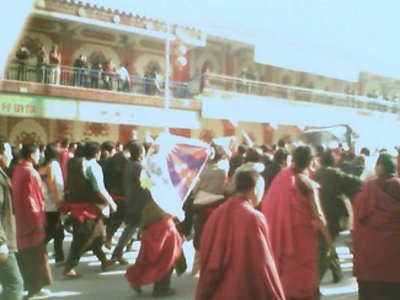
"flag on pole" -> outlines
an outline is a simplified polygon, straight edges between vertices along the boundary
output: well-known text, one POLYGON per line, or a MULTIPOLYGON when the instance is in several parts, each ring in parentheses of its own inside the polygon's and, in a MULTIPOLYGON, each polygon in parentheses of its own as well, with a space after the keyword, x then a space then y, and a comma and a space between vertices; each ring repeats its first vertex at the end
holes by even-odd
POLYGON ((183 201, 184 202, 196 183, 199 175, 210 155, 210 146, 197 140, 185 138, 164 133, 161 133, 150 148, 148 153, 143 162, 143 170, 141 176, 141 182, 143 187, 150 190, 155 201, 164 211, 179 218, 183 218, 184 214, 182 210, 183 201))
POLYGON ((250 137, 248 133, 244 130, 242 130, 242 135, 243 139, 247 146, 252 147, 254 146, 254 142, 253 141, 250 137))

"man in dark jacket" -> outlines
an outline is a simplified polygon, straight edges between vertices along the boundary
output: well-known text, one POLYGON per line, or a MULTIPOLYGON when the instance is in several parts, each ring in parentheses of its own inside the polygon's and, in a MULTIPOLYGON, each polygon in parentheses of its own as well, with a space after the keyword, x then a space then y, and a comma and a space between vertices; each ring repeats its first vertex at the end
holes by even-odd
POLYGON ((126 165, 128 164, 130 155, 129 150, 130 145, 134 141, 130 141, 124 145, 123 151, 117 153, 110 157, 105 160, 103 171, 104 169, 104 179, 106 188, 117 205, 117 211, 110 216, 106 229, 105 247, 110 249, 112 244, 112 239, 115 233, 124 221, 125 217, 125 212, 126 208, 124 192, 124 173, 126 165))
POLYGON ((0 294, 0 299, 21 299, 23 292, 23 280, 16 260, 15 253, 17 249, 16 241, 15 220, 12 204, 10 180, 4 171, 4 169, 8 167, 12 158, 11 146, 7 143, 5 138, 0 136, 0 284, 3 288, 3 290, 0 294))
POLYGON ((146 194, 141 186, 140 180, 140 176, 142 169, 142 161, 144 154, 144 146, 139 142, 133 142, 130 146, 129 153, 130 151, 130 160, 125 167, 123 179, 125 202, 126 205, 125 210, 125 222, 126 226, 112 255, 112 259, 119 262, 121 264, 127 264, 127 262, 122 256, 124 247, 126 247, 138 229, 141 220, 141 216, 143 208, 147 202, 146 194))
MULTIPOLYGON (((351 218, 352 210, 349 200, 353 198, 360 189, 362 184, 361 180, 354 176, 345 173, 338 169, 333 167, 334 163, 334 159, 332 151, 328 150, 322 153, 320 160, 321 167, 314 173, 313 179, 320 184, 320 199, 327 221, 329 231, 333 240, 337 237, 340 232, 346 229, 343 220, 351 218)), ((339 282, 342 276, 338 257, 334 249, 327 249, 323 243, 320 243, 320 278, 321 280, 328 267, 332 271, 334 283, 339 282), (330 251, 329 259, 325 259, 330 251)))

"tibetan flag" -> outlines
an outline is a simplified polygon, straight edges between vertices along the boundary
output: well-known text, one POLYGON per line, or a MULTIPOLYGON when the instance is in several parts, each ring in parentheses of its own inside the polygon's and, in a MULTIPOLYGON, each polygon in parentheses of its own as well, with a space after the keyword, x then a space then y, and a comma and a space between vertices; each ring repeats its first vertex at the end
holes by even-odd
POLYGON ((208 159, 211 152, 209 145, 196 140, 185 138, 164 133, 162 133, 151 146, 147 155, 143 162, 143 171, 141 175, 142 186, 150 190, 155 201, 164 211, 179 218, 183 218, 182 206, 187 197, 197 182, 200 173, 208 159))

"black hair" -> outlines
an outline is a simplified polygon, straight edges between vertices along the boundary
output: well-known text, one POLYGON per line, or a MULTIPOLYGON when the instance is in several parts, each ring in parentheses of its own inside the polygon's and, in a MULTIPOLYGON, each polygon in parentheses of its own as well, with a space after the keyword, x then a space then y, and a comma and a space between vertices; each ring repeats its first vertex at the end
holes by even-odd
POLYGON ((380 165, 383 167, 385 174, 395 174, 397 168, 396 163, 393 157, 388 153, 381 153, 378 158, 376 165, 380 165))
POLYGON ((143 144, 137 141, 133 141, 130 146, 129 151, 131 156, 131 160, 138 160, 140 156, 141 155, 142 155, 144 150, 143 145, 143 144))
POLYGON ((370 150, 368 148, 364 147, 360 150, 360 154, 363 154, 367 156, 370 156, 370 150))
POLYGON ((246 151, 247 148, 246 145, 242 144, 241 143, 238 147, 237 152, 238 154, 243 155, 246 151))
POLYGON ((60 144, 63 148, 67 148, 69 146, 70 142, 70 140, 66 138, 64 139, 60 142, 60 144))
POLYGON ((44 163, 47 164, 53 160, 55 160, 59 161, 59 152, 56 144, 52 143, 46 146, 44 152, 44 163))
POLYGON ((287 159, 289 155, 288 151, 285 149, 281 148, 277 150, 274 155, 273 160, 276 162, 281 162, 282 160, 287 161, 287 159))
POLYGON ((320 161, 321 165, 325 167, 332 167, 334 164, 334 157, 332 152, 329 148, 328 150, 326 150, 321 154, 320 161))
POLYGON ((296 167, 301 170, 305 169, 309 164, 309 163, 312 159, 312 155, 311 148, 308 146, 298 146, 293 152, 293 161, 296 167))
POLYGON ((278 147, 283 148, 285 147, 286 143, 284 139, 279 139, 278 142, 278 147))
POLYGON ((33 153, 34 154, 37 150, 38 148, 37 144, 31 143, 24 143, 20 152, 23 159, 29 159, 33 153))
POLYGON ((271 150, 268 145, 264 144, 260 146, 260 149, 265 153, 271 152, 269 151, 271 150))
POLYGON ((237 193, 244 193, 251 189, 255 187, 257 183, 257 181, 260 175, 255 169, 251 168, 241 169, 239 168, 236 173, 234 177, 234 181, 235 191, 237 193))
POLYGON ((246 152, 245 162, 260 162, 262 159, 262 155, 263 155, 262 151, 258 148, 248 148, 246 152))
POLYGON ((95 157, 100 151, 100 147, 99 143, 93 141, 89 141, 85 143, 83 151, 85 159, 91 159, 95 157))
POLYGON ((211 161, 213 162, 217 162, 221 160, 224 154, 224 149, 220 146, 215 144, 211 144, 211 148, 212 147, 214 151, 214 155, 211 161))
POLYGON ((115 149, 116 145, 114 142, 110 141, 106 141, 101 144, 101 150, 110 152, 110 153, 115 149))
POLYGON ((79 158, 84 157, 84 144, 80 142, 75 143, 77 144, 76 151, 75 149, 74 156, 75 158, 79 158))

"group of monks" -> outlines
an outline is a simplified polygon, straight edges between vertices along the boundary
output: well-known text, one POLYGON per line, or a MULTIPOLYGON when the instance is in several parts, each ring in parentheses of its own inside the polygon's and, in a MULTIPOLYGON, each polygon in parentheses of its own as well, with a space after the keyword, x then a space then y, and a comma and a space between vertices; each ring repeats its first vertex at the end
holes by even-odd
MULTIPOLYGON (((309 146, 294 147, 291 151, 280 149, 274 150, 276 160, 268 161, 255 148, 241 149, 231 160, 231 170, 221 163, 223 156, 221 147, 213 145, 214 153, 200 175, 200 181, 183 207, 188 217, 196 204, 213 203, 205 209, 206 215, 197 231, 196 246, 199 277, 195 295, 196 299, 288 299, 320 299, 321 264, 334 250, 333 240, 341 229, 334 230, 332 223, 338 221, 329 210, 329 201, 342 201, 335 197, 326 197, 323 192, 331 182, 317 179, 318 168, 336 171, 337 166, 332 164, 331 151, 315 154, 309 146), (273 177, 267 172, 272 165, 275 169, 273 177), (291 160, 286 165, 287 151, 291 160), (319 251, 321 244, 326 251, 319 251)), ((21 299, 24 288, 29 297, 35 297, 52 279, 47 259, 45 243, 46 231, 43 179, 35 168, 39 158, 38 147, 32 144, 22 145, 21 159, 13 170, 11 184, 6 173, 10 158, 10 147, 6 139, 0 138, 0 186, 2 190, 0 200, 0 283, 3 287, 2 299, 21 299)), ((351 196, 348 212, 354 222, 347 229, 351 229, 353 240, 354 272, 359 288, 359 300, 377 299, 390 300, 400 299, 400 227, 400 182, 394 157, 382 150, 377 156, 374 176, 365 181, 351 196)), ((176 291, 169 286, 173 269, 180 275, 187 269, 181 246, 190 233, 187 229, 188 220, 181 221, 163 211, 157 204, 150 191, 140 185, 141 161, 144 147, 136 141, 130 148, 130 160, 126 165, 134 171, 136 188, 142 195, 139 227, 141 245, 135 263, 127 268, 126 277, 133 290, 139 294, 143 285, 154 283, 153 295, 157 297, 172 296, 176 291)), ((102 263, 103 271, 114 263, 106 258, 101 249, 104 241, 102 226, 106 208, 113 213, 118 209, 104 186, 102 170, 96 161, 100 158, 100 146, 93 142, 88 142, 83 149, 82 158, 77 157, 68 165, 74 188, 70 189, 66 206, 73 215, 73 242, 63 275, 72 279, 79 277, 73 268, 77 266, 80 256, 87 250, 92 249, 102 263)))

